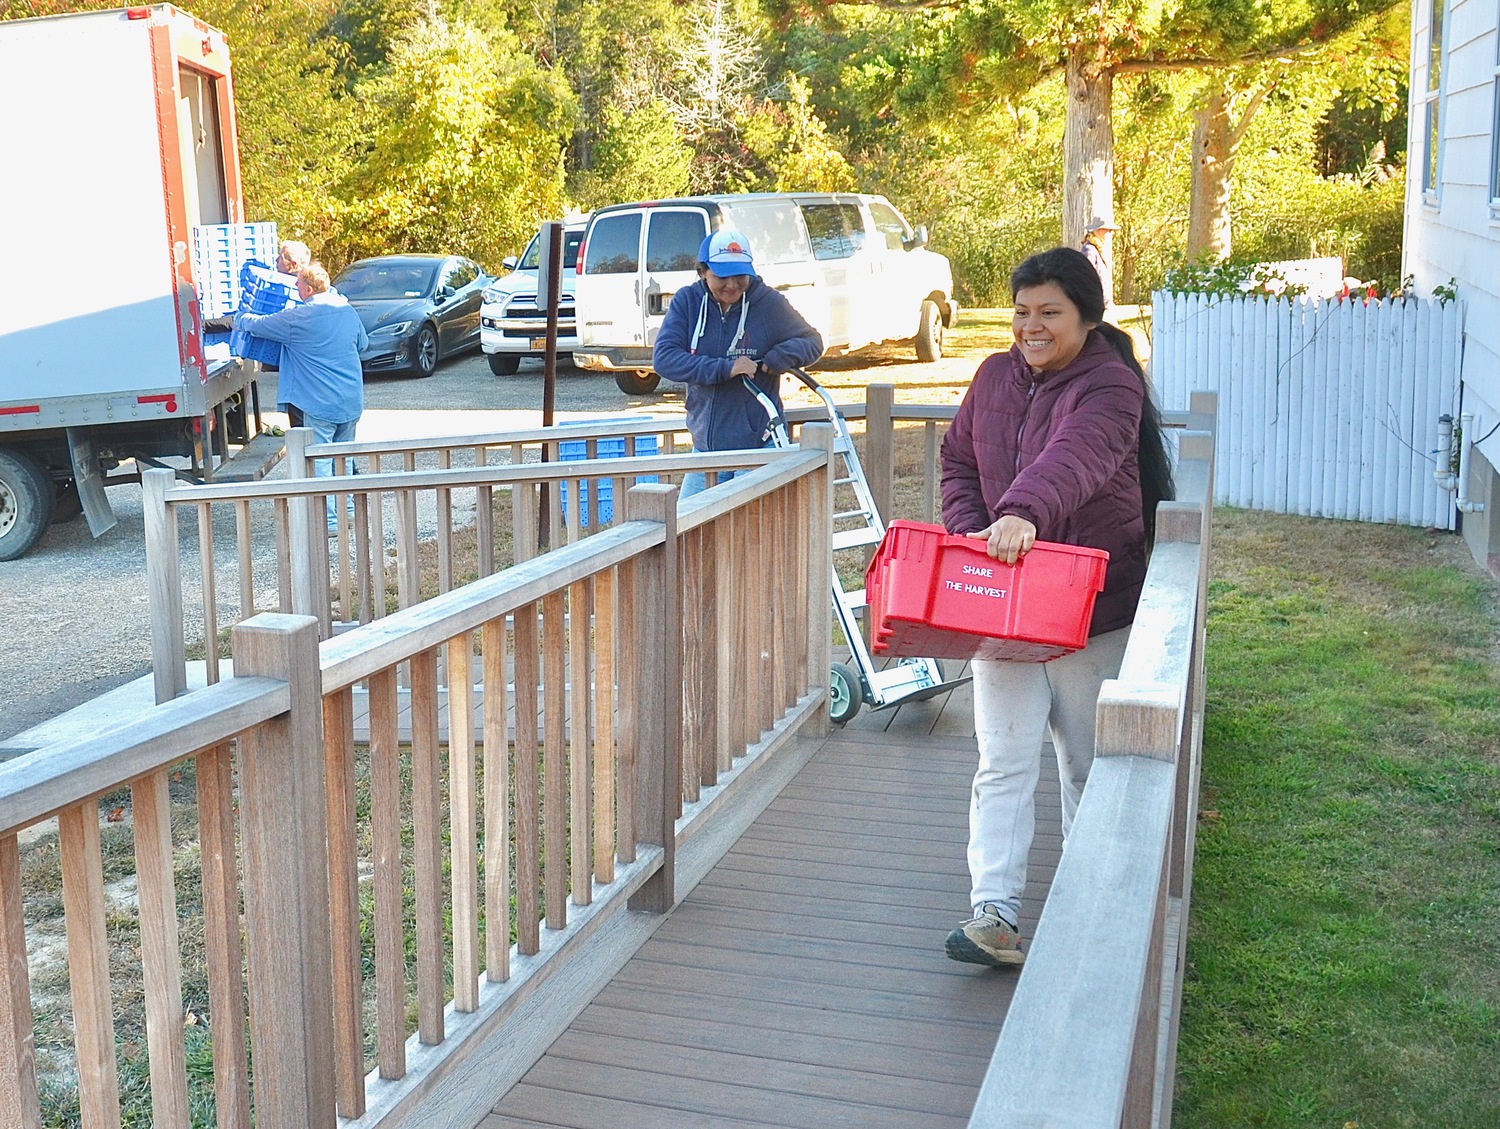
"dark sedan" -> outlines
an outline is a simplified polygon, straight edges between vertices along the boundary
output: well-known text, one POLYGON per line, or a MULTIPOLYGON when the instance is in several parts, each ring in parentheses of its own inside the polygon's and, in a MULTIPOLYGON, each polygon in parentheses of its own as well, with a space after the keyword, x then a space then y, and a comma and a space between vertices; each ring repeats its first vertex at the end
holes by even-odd
POLYGON ((484 289, 493 279, 476 263, 463 257, 413 254, 373 257, 352 263, 333 280, 333 285, 359 313, 370 341, 360 358, 365 373, 405 372, 430 377, 440 360, 480 345, 480 307, 484 289))

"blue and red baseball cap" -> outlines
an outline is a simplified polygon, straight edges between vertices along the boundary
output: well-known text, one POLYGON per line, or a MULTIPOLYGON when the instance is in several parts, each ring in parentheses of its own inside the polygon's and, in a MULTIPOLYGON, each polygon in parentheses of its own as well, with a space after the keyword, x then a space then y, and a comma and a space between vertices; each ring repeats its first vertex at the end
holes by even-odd
POLYGON ((707 237, 700 246, 699 261, 705 263, 714 274, 720 277, 747 275, 754 276, 755 272, 749 240, 743 233, 730 229, 721 229, 707 237))

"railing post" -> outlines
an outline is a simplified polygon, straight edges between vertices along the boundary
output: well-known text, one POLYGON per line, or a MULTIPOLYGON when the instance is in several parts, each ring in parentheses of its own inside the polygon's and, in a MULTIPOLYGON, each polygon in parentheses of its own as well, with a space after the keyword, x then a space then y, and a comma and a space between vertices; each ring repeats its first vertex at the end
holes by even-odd
MULTIPOLYGON (((326 525, 326 507, 310 494, 289 497, 289 535, 287 549, 291 581, 292 612, 312 616, 318 620, 322 634, 327 634, 332 612, 329 606, 326 525)), ((309 479, 315 476, 313 465, 305 452, 315 439, 315 433, 309 428, 293 428, 287 432, 287 463, 289 479, 309 479)))
POLYGON ((638 706, 634 712, 638 734, 636 743, 635 834, 637 841, 663 849, 662 867, 628 900, 631 909, 665 914, 675 902, 675 816, 680 789, 682 702, 681 614, 678 581, 677 486, 662 484, 633 485, 626 495, 626 520, 658 522, 664 526, 664 545, 645 554, 634 569, 636 592, 621 595, 635 602, 634 621, 642 637, 628 642, 642 658, 638 706))
POLYGON ((809 684, 824 687, 825 702, 820 714, 823 733, 829 732, 827 691, 831 666, 832 598, 833 567, 831 538, 832 530, 834 462, 833 447, 835 437, 832 425, 827 423, 803 425, 800 434, 800 446, 804 449, 818 449, 825 453, 827 461, 823 469, 809 478, 806 535, 808 569, 806 579, 808 637, 806 642, 809 684))
POLYGON ((869 384, 866 390, 866 456, 864 462, 868 484, 882 521, 888 522, 891 518, 894 464, 894 385, 883 383, 869 384))
POLYGON ((27 960, 26 934, 18 843, 15 834, 0 835, 0 1124, 18 1129, 40 1129, 41 1123, 36 1078, 34 1025, 27 960))
POLYGON ((322 701, 317 622, 309 617, 264 612, 232 629, 235 675, 271 677, 288 683, 291 706, 284 716, 251 729, 240 737, 239 769, 244 859, 246 946, 249 979, 256 1122, 260 1129, 332 1129, 336 1122, 333 1059, 334 1042, 327 836, 327 805, 323 760, 322 701))
MULTIPOLYGON (((176 481, 176 473, 168 468, 147 469, 142 476, 144 516, 144 536, 148 578, 148 609, 150 624, 155 700, 157 704, 171 700, 187 688, 183 631, 183 612, 177 523, 175 513, 168 508, 165 497, 176 481)), ((215 640, 205 640, 206 647, 216 646, 215 640)))

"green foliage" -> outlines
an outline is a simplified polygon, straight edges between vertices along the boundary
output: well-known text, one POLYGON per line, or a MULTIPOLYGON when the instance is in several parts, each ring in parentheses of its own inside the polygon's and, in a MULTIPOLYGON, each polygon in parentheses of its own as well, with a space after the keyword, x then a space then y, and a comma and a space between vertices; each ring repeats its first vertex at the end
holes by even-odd
POLYGON ((574 192, 579 203, 585 210, 621 201, 657 199, 686 193, 692 152, 682 139, 667 107, 655 101, 630 112, 614 105, 606 107, 599 122, 600 130, 593 147, 594 167, 574 177, 574 192))
POLYGON ((768 102, 748 116, 743 126, 744 145, 768 167, 770 175, 766 191, 852 191, 858 188, 854 170, 829 137, 825 126, 810 106, 810 87, 806 81, 789 72, 785 81, 788 97, 784 106, 768 102))
POLYGON ((541 70, 512 37, 489 38, 471 25, 441 21, 418 24, 394 38, 388 55, 389 71, 360 84, 355 93, 374 141, 355 169, 341 182, 333 208, 338 227, 335 259, 407 250, 458 252, 491 264, 525 244, 541 216, 562 214, 562 149, 572 125, 574 100, 556 73, 541 70))
POLYGON ((1009 304, 1009 271, 1026 256, 1056 244, 1060 238, 1061 171, 1056 159, 1062 143, 1062 83, 1049 79, 1018 100, 967 115, 951 135, 905 133, 854 158, 861 184, 890 196, 913 223, 928 223, 933 248, 951 258, 958 297, 965 307, 1009 304))
POLYGON ((1265 294, 1290 297, 1306 292, 1305 286, 1289 283, 1283 275, 1268 264, 1235 260, 1217 261, 1198 259, 1167 271, 1160 288, 1175 293, 1202 293, 1221 296, 1235 296, 1243 294, 1265 294))

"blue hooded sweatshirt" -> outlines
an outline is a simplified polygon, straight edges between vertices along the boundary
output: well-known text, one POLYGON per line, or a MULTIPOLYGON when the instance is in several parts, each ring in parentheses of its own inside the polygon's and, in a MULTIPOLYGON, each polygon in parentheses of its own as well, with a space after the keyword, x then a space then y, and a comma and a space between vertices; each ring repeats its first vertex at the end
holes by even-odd
POLYGON ((734 357, 747 356, 762 364, 753 381, 780 409, 779 378, 788 368, 809 366, 823 355, 823 340, 782 295, 755 276, 741 300, 723 313, 702 279, 675 294, 658 335, 653 352, 653 368, 664 378, 686 383, 687 425, 697 451, 715 451, 764 447, 770 424, 763 408, 738 376, 729 375, 734 357))

